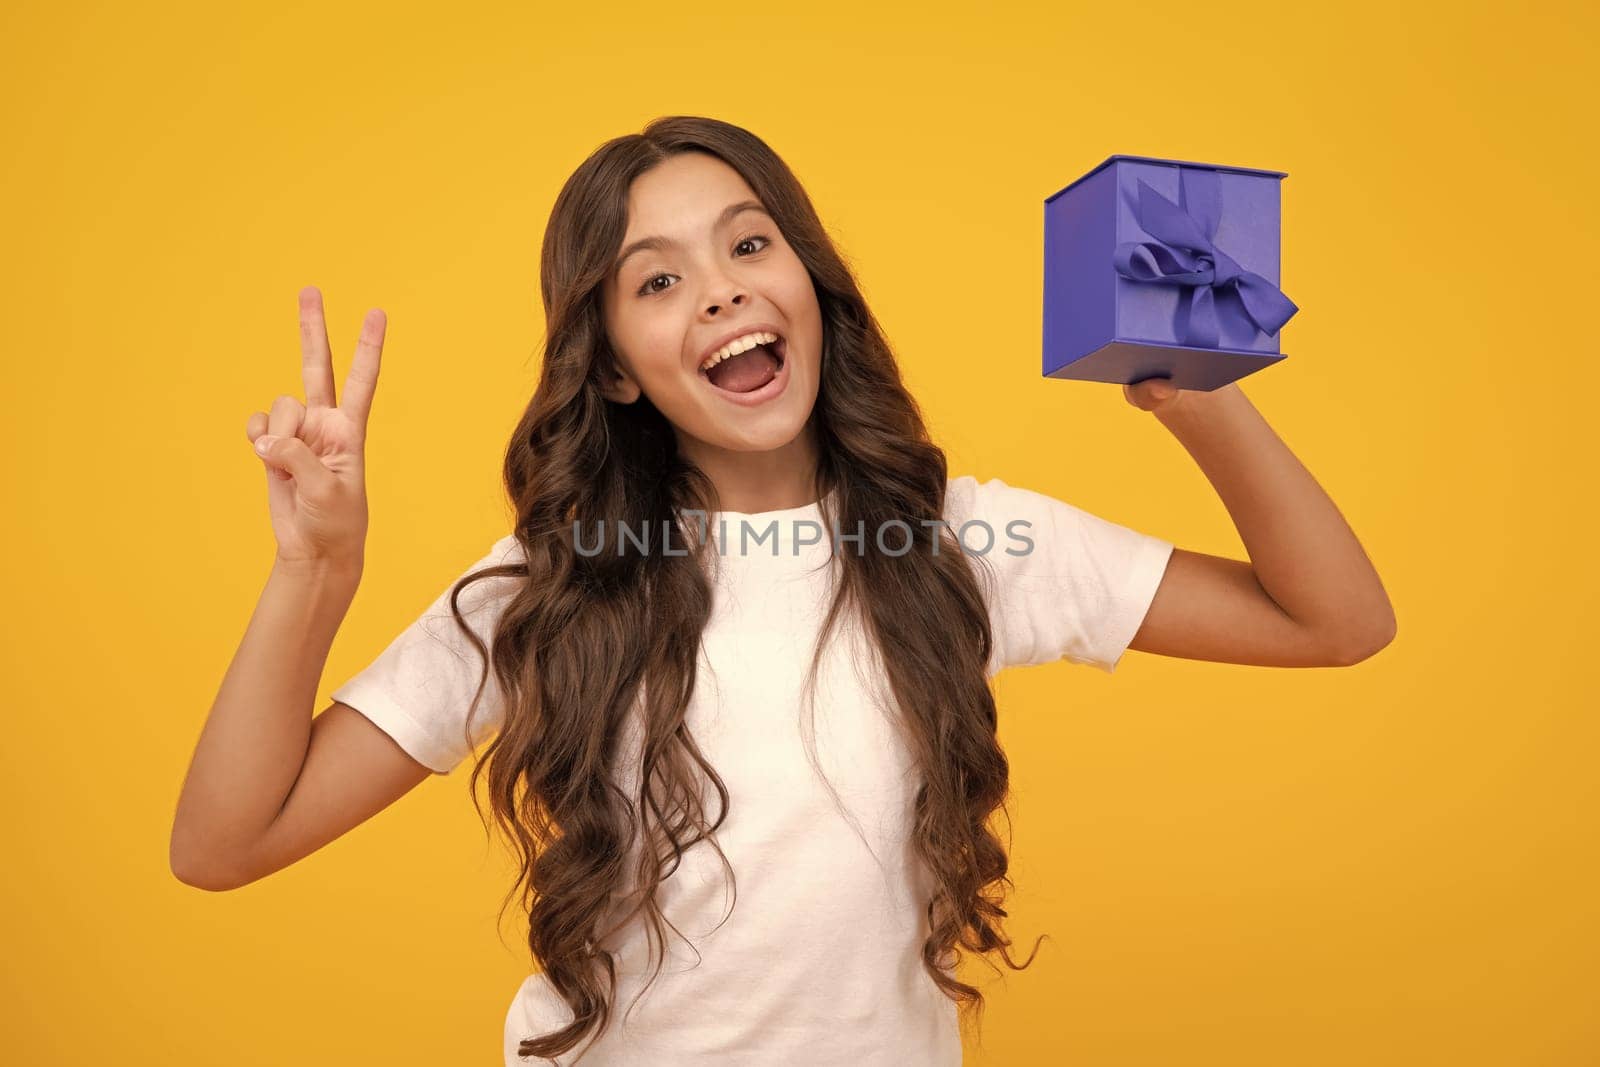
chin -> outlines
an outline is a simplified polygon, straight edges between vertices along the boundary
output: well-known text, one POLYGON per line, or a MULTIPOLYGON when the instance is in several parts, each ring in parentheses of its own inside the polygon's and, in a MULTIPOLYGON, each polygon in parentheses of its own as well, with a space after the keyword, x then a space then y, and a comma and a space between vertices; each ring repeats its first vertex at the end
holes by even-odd
POLYGON ((806 428, 811 412, 809 405, 804 409, 777 409, 759 414, 747 413, 735 424, 726 418, 707 421, 704 414, 686 427, 680 428, 680 433, 711 447, 732 452, 757 453, 776 451, 795 442, 806 428))
POLYGON ((748 432, 731 435, 725 427, 710 438, 710 443, 728 450, 753 453, 775 451, 793 443, 799 436, 805 425, 805 419, 775 419, 771 425, 748 428, 748 432))

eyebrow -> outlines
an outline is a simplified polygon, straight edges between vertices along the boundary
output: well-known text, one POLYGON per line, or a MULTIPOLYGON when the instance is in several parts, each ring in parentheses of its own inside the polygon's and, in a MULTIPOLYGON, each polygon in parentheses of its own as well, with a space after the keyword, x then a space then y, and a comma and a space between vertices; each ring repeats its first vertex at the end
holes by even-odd
MULTIPOLYGON (((662 250, 677 246, 678 242, 662 236, 652 236, 637 240, 624 247, 614 263, 613 270, 614 275, 620 273, 623 263, 636 252, 648 250, 662 250)), ((759 201, 745 200, 733 204, 724 209, 715 222, 713 229, 719 229, 726 225, 741 213, 752 210, 768 214, 764 206, 759 201)))

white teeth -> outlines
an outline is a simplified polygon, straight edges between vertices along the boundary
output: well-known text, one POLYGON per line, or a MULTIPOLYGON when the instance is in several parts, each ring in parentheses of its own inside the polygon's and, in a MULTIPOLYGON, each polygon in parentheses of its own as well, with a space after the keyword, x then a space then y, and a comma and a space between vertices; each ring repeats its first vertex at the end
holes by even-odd
POLYGON ((748 350, 759 344, 771 344, 779 340, 778 335, 768 332, 757 331, 738 338, 723 347, 709 357, 701 365, 699 370, 704 373, 723 360, 748 350))

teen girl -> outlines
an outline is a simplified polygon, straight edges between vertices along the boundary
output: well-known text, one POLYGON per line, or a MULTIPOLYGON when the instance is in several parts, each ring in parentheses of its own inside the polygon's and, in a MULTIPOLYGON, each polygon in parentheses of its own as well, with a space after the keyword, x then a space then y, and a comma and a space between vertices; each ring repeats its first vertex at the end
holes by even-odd
POLYGON ((1193 455, 1235 521, 1250 562, 1189 552, 1004 481, 949 476, 881 331, 796 177, 759 137, 721 121, 673 116, 601 146, 559 192, 542 250, 541 284, 548 331, 540 382, 507 448, 503 471, 516 525, 314 718, 310 714, 329 647, 359 584, 367 522, 363 449, 386 322, 371 311, 338 402, 318 291, 300 294, 305 404, 286 396, 249 420, 248 435, 265 461, 277 553, 266 588, 199 739, 172 831, 172 869, 184 882, 214 891, 249 884, 310 854, 489 742, 473 769, 518 856, 535 973, 516 993, 503 1031, 506 1064, 953 1065, 962 1059, 957 1007, 982 1008, 980 991, 954 977, 961 949, 1012 961, 1001 925, 1008 858, 988 823, 1009 789, 990 680, 1001 668, 1066 659, 1113 671, 1125 649, 1213 661, 1280 666, 1352 665, 1388 643, 1396 625, 1380 580, 1336 508, 1235 385, 1199 394, 1153 379, 1124 389, 1193 455))

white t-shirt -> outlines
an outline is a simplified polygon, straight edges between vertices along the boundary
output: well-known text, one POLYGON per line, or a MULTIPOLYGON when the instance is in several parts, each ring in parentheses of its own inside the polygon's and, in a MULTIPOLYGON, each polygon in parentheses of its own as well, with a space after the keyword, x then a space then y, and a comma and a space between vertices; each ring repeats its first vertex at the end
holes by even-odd
MULTIPOLYGON (((720 513, 709 518, 713 538, 725 532, 688 720, 692 735, 729 790, 729 815, 715 837, 737 876, 734 908, 720 858, 704 841, 694 845, 658 890, 660 907, 693 948, 667 928, 666 962, 639 1002, 632 1001, 654 968, 641 920, 602 943, 618 958, 618 996, 611 1026, 555 1061, 560 1066, 781 1064, 944 1067, 962 1062, 956 1009, 921 966, 929 882, 909 840, 916 783, 911 755, 893 728, 881 662, 849 617, 842 620, 819 669, 814 702, 802 700, 802 684, 831 593, 830 540, 816 503, 758 514, 720 513), (848 821, 808 760, 808 745, 850 816, 848 821)), ((973 561, 991 618, 995 649, 987 671, 1064 659, 1113 672, 1150 606, 1174 546, 1028 489, 963 476, 949 480, 945 518, 970 553, 985 555, 996 582, 973 561)), ((463 725, 482 663, 449 614, 448 586, 429 609, 332 697, 361 711, 421 762, 443 775, 463 763, 503 722, 503 705, 492 671, 469 739, 463 725)), ((540 973, 523 981, 506 1016, 502 1045, 507 1066, 551 1062, 516 1057, 519 1039, 560 1028, 571 1012, 540 973)), ((516 579, 488 579, 469 585, 460 602, 469 623, 487 646, 497 608, 516 579)), ((636 732, 613 773, 632 797, 638 786, 636 732)), ((511 558, 521 546, 508 534, 469 570, 511 558)), ((903 531, 883 534, 891 553, 904 543, 903 531)), ((707 790, 707 818, 718 814, 716 793, 707 790)))

